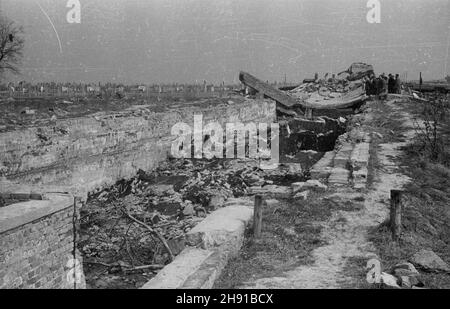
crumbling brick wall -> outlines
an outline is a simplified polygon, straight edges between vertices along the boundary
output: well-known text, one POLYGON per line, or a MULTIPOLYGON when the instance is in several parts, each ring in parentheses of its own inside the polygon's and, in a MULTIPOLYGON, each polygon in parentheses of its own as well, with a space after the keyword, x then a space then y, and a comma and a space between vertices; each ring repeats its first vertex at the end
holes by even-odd
POLYGON ((46 205, 44 201, 31 201, 12 205, 0 208, 0 288, 64 288, 69 289, 86 287, 82 273, 81 260, 78 256, 74 260, 74 236, 73 221, 74 207, 65 200, 57 205, 46 205), (19 210, 20 216, 10 217, 16 206, 19 210), (5 220, 16 221, 8 224, 5 220), (32 205, 37 202, 41 204, 32 205), (22 206, 28 203, 27 207, 22 206), (78 279, 74 275, 79 275, 78 279))

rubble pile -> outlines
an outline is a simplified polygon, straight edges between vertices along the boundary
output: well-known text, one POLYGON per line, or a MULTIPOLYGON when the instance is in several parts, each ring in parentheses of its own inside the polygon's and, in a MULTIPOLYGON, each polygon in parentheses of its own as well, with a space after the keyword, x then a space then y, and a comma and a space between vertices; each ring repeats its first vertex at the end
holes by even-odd
POLYGON ((381 271, 381 262, 375 258, 368 261, 366 269, 372 269, 367 275, 367 281, 370 283, 375 283, 382 288, 392 288, 397 289, 401 288, 408 289, 416 289, 425 287, 421 273, 422 272, 435 273, 450 273, 450 268, 437 254, 430 250, 423 249, 412 256, 409 260, 409 262, 404 261, 399 263, 394 266, 387 272, 383 272, 379 273, 372 271, 374 265, 381 271))
POLYGON ((362 80, 350 81, 346 79, 334 78, 327 78, 327 74, 323 79, 319 79, 313 82, 305 83, 289 91, 292 96, 301 100, 307 100, 317 95, 327 98, 331 99, 340 97, 344 93, 354 90, 362 86, 362 80))
POLYGON ((81 228, 79 248, 84 257, 88 283, 93 287, 115 286, 115 283, 104 282, 108 278, 116 281, 117 287, 127 287, 123 280, 132 280, 127 274, 131 272, 136 278, 136 269, 145 269, 137 272, 139 276, 130 287, 135 287, 141 285, 154 275, 158 268, 170 262, 171 258, 170 254, 162 242, 145 228, 144 224, 151 228, 165 240, 175 256, 185 248, 185 234, 198 224, 208 213, 224 206, 227 199, 254 193, 251 188, 269 186, 287 179, 300 181, 305 179, 300 163, 290 163, 280 164, 279 168, 269 171, 261 169, 258 160, 244 159, 229 160, 225 159, 199 160, 169 159, 158 167, 155 171, 149 173, 139 170, 136 176, 127 181, 123 180, 108 188, 98 190, 90 194, 87 204, 81 211, 81 228), (153 266, 151 271, 146 267, 149 263, 153 266), (142 223, 136 225, 136 220, 142 223))
POLYGON ((316 78, 313 80, 305 80, 305 83, 289 91, 290 95, 301 102, 304 105, 319 108, 343 108, 350 107, 358 103, 362 102, 367 98, 365 94, 365 87, 363 79, 373 73, 373 66, 362 63, 353 63, 348 70, 341 72, 337 76, 326 73, 323 79, 316 78))

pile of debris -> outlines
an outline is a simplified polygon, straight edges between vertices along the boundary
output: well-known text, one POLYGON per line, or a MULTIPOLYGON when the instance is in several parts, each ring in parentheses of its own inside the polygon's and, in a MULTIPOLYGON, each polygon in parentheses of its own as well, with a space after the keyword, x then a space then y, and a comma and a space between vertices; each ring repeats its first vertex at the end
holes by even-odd
POLYGON ((379 260, 375 258, 368 261, 366 267, 369 271, 366 278, 369 283, 376 284, 382 288, 404 288, 411 289, 424 288, 425 286, 419 271, 431 273, 445 273, 450 274, 450 266, 445 263, 437 254, 430 250, 423 249, 413 255, 409 260, 409 262, 401 262, 392 267, 389 272, 381 272, 381 264, 379 260))
POLYGON ((349 69, 338 74, 336 78, 334 74, 330 76, 328 73, 321 79, 317 78, 302 84, 289 92, 294 97, 300 101, 302 105, 315 108, 345 108, 350 107, 367 99, 363 78, 367 77, 373 73, 373 66, 362 63, 353 63, 349 69))
POLYGON ((225 159, 199 160, 169 159, 150 174, 140 170, 135 177, 127 181, 123 180, 108 188, 99 190, 90 194, 87 204, 81 211, 81 227, 78 247, 83 255, 88 286, 93 287, 127 287, 126 280, 135 282, 128 287, 138 287, 150 279, 163 266, 171 261, 185 247, 185 234, 198 224, 209 213, 219 207, 224 207, 228 198, 252 194, 251 189, 257 186, 268 186, 286 179, 299 181, 305 178, 299 163, 280 164, 280 168, 270 171, 261 170, 258 160, 244 159, 229 160, 225 159))
POLYGON ((277 110, 283 114, 294 116, 298 116, 299 108, 304 109, 301 111, 307 118, 311 118, 306 110, 307 109, 328 110, 333 109, 358 108, 367 98, 363 79, 374 73, 372 66, 364 63, 353 63, 348 69, 338 74, 337 77, 326 74, 323 79, 319 79, 317 75, 315 79, 307 80, 301 85, 287 92, 275 88, 268 84, 245 72, 240 72, 239 79, 243 84, 262 96, 268 97, 278 102, 277 110))

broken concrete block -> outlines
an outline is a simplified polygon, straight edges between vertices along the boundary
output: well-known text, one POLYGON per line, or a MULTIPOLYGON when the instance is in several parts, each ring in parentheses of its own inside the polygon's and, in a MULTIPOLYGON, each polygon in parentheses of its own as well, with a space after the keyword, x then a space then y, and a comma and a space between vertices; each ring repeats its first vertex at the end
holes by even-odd
POLYGON ((184 207, 182 212, 184 216, 190 216, 194 215, 195 211, 194 207, 192 203, 186 203, 184 207))
POLYGON ((196 248, 186 248, 169 264, 163 268, 160 272, 142 287, 142 289, 175 289, 181 287, 189 276, 197 270, 202 264, 213 252, 207 250, 196 248))
POLYGON ((353 172, 353 181, 354 185, 353 185, 355 189, 361 189, 365 188, 367 183, 368 171, 366 167, 364 167, 358 170, 354 171, 353 172))
POLYGON ((341 168, 333 168, 331 172, 329 179, 328 177, 328 181, 330 184, 339 185, 344 185, 348 184, 350 173, 347 169, 341 168))
POLYGON ((211 197, 209 204, 209 208, 213 210, 217 209, 218 208, 223 207, 225 202, 225 198, 221 195, 215 195, 211 197))
POLYGON ((195 246, 200 246, 207 249, 212 248, 229 243, 240 243, 243 239, 244 231, 247 224, 253 216, 253 210, 251 207, 241 206, 229 206, 227 207, 218 209, 212 213, 186 234, 186 240, 188 245, 195 246))
POLYGON ((363 168, 367 168, 370 156, 369 153, 370 144, 368 143, 357 143, 354 148, 351 154, 350 158, 350 162, 354 171, 363 168))
POLYGON ((400 287, 398 284, 397 279, 396 277, 390 274, 383 272, 382 271, 380 278, 381 282, 384 286, 384 287, 396 289, 399 289, 400 287))
POLYGON ((324 191, 327 190, 328 187, 319 181, 317 180, 307 180, 307 186, 316 190, 320 190, 324 191))
POLYGON ((418 267, 424 269, 425 271, 436 272, 450 272, 450 268, 447 263, 444 262, 437 254, 430 250, 421 250, 411 257, 411 262, 418 267))
POLYGON ((311 179, 318 179, 316 180, 322 179, 326 179, 330 176, 332 168, 333 167, 325 167, 321 169, 314 169, 310 170, 310 173, 311 179))
POLYGON ((351 153, 352 153, 353 147, 351 144, 347 143, 346 142, 336 154, 333 160, 333 164, 335 168, 346 168, 348 163, 349 162, 351 153))
POLYGON ((411 288, 412 286, 412 285, 408 276, 400 276, 399 279, 400 279, 400 283, 402 288, 411 288))
POLYGON ((294 194, 300 191, 305 188, 306 182, 296 182, 291 184, 292 192, 294 194))
POLYGON ((302 168, 300 163, 285 163, 283 164, 288 166, 288 174, 293 175, 303 174, 302 173, 302 168))
POLYGON ((294 195, 294 199, 307 200, 308 196, 310 191, 308 190, 306 191, 299 192, 294 195))

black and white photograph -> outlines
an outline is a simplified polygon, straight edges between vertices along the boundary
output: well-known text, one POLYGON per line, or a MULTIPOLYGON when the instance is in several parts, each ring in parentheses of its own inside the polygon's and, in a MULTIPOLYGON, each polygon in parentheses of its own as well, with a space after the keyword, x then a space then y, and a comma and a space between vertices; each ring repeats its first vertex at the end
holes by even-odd
POLYGON ((162 289, 166 305, 282 304, 294 290, 317 290, 450 289, 450 0, 0 0, 0 290, 139 290, 156 298, 162 289))

